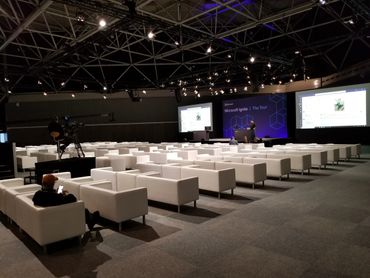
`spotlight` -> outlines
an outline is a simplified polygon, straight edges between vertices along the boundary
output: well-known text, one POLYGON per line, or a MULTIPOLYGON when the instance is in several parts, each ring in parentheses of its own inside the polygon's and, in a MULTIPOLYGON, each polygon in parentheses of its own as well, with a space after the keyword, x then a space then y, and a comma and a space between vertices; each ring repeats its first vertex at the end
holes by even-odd
POLYGON ((207 78, 208 80, 212 80, 212 76, 208 76, 207 78))
POLYGON ((177 46, 180 46, 180 43, 177 41, 176 41, 173 43, 177 46))
POLYGON ((42 85, 42 81, 38 80, 37 83, 38 85, 42 85))
POLYGON ((210 54, 213 50, 211 46, 209 46, 206 51, 206 54, 210 54))
POLYGON ((10 90, 8 90, 8 94, 12 94, 12 91, 10 90))
POLYGON ((230 83, 232 81, 229 79, 224 80, 228 83, 230 83))
POLYGON ((155 38, 155 34, 151 31, 147 34, 148 39, 153 40, 155 38))
POLYGON ((272 63, 268 62, 267 67, 271 69, 271 64, 272 63))
POLYGON ((196 81, 199 82, 201 81, 201 78, 196 78, 196 81))
POLYGON ((65 82, 61 82, 60 84, 63 88, 65 86, 65 82))
POLYGON ((106 24, 105 18, 104 20, 103 18, 99 20, 99 25, 102 29, 103 28, 105 27, 107 23, 106 24))
POLYGON ((4 81, 7 82, 11 81, 6 77, 4 77, 4 81))
POLYGON ((224 94, 224 90, 222 88, 220 91, 221 94, 224 94))
POLYGON ((325 5, 326 4, 326 0, 319 0, 319 2, 321 5, 325 5))
POLYGON ((185 92, 184 91, 183 96, 187 96, 187 93, 185 92))
POLYGON ((107 91, 107 87, 105 86, 103 86, 103 90, 106 91, 107 91))
POLYGON ((264 84, 261 84, 261 88, 264 89, 264 84))
POLYGON ((75 94, 73 92, 71 95, 72 98, 75 98, 75 94))
POLYGON ((163 82, 160 86, 161 88, 165 88, 165 84, 163 82))
POLYGON ((236 94, 237 92, 237 88, 234 88, 233 90, 236 94))
POLYGON ((224 73, 227 74, 228 72, 228 70, 224 70, 224 73))
POLYGON ((294 82, 293 81, 293 79, 290 79, 290 83, 294 82))
POLYGON ((243 66, 243 69, 247 71, 248 71, 248 67, 247 66, 243 66))
POLYGON ((251 84, 251 81, 249 79, 248 84, 252 85, 251 84))
POLYGON ((103 99, 106 100, 107 98, 107 96, 105 95, 103 95, 103 99))
POLYGON ((85 21, 86 17, 85 16, 83 13, 80 12, 76 14, 76 20, 80 23, 86 22, 85 21))
POLYGON ((219 75, 217 71, 216 73, 215 71, 214 76, 218 76, 219 75))
POLYGON ((252 64, 253 63, 255 62, 255 57, 253 56, 251 56, 249 60, 252 64))
POLYGON ((299 49, 298 51, 297 49, 294 53, 297 55, 301 54, 300 53, 299 49))
POLYGON ((231 56, 233 55, 229 54, 228 53, 227 58, 231 59, 233 57, 231 56))
POLYGON ((146 91, 146 90, 143 90, 142 92, 145 96, 147 92, 146 91))
POLYGON ((199 94, 198 92, 197 97, 200 98, 201 94, 200 96, 200 92, 199 94))
POLYGON ((89 87, 85 84, 83 86, 84 91, 85 90, 89 87))
POLYGON ((246 85, 244 88, 244 91, 248 91, 248 87, 246 85))
POLYGON ((309 80, 310 78, 310 76, 307 76, 306 79, 309 80))
POLYGON ((43 95, 46 96, 49 94, 46 92, 44 92, 43 95))
POLYGON ((279 79, 279 85, 283 84, 282 83, 281 79, 280 81, 279 79))

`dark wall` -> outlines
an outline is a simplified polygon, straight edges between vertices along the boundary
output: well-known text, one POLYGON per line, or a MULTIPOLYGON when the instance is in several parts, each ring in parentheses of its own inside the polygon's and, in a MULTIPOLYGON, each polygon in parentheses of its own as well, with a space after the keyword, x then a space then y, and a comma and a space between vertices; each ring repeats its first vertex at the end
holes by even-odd
POLYGON ((300 129, 302 130, 297 129, 295 134, 296 142, 306 143, 310 142, 325 143, 360 143, 364 145, 370 145, 370 127, 363 127, 361 128, 328 128, 306 129, 300 129))
MULTIPOLYGON (((143 98, 143 102, 132 102, 128 99, 88 100, 73 100, 69 101, 10 103, 6 103, 6 116, 8 127, 8 136, 10 141, 15 142, 20 146, 34 144, 51 144, 52 140, 48 133, 47 124, 56 116, 70 115, 73 120, 86 124, 78 131, 80 141, 148 141, 152 142, 171 141, 179 141, 186 137, 190 139, 188 135, 178 133, 177 106, 209 102, 213 102, 213 114, 214 130, 211 134, 211 138, 223 138, 222 125, 223 121, 222 108, 222 100, 243 97, 242 95, 222 95, 220 96, 208 96, 200 98, 183 98, 178 104, 175 97, 157 98, 143 98)), ((370 144, 370 128, 335 128, 300 130, 295 129, 295 93, 288 93, 287 102, 287 121, 289 141, 295 142, 342 143, 353 143, 370 144)))
POLYGON ((177 106, 175 98, 146 98, 141 102, 132 102, 128 99, 112 99, 102 100, 98 99, 86 100, 28 102, 18 103, 7 103, 6 108, 9 140, 17 143, 18 146, 33 144, 41 144, 52 143, 52 138, 48 135, 47 125, 57 116, 70 116, 71 120, 85 124, 78 131, 80 141, 106 141, 110 140, 115 141, 149 141, 153 142, 168 141, 177 141, 177 106))

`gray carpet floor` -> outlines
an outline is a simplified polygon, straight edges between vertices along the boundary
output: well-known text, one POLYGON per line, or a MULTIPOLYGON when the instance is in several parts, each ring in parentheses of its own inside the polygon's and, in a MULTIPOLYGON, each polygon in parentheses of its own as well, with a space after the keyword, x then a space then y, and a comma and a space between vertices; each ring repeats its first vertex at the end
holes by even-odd
POLYGON ((180 214, 176 213, 177 207, 151 202, 146 226, 141 223, 139 218, 124 223, 122 232, 117 232, 117 226, 108 221, 102 220, 99 224, 98 229, 104 241, 99 241, 94 237, 82 247, 78 247, 75 240, 65 241, 49 246, 49 254, 44 254, 41 248, 25 234, 20 232, 16 226, 8 224, 4 216, 1 216, 0 229, 0 277, 218 277, 370 277, 370 155, 364 155, 359 159, 353 159, 334 166, 330 165, 325 169, 313 169, 310 175, 293 174, 288 180, 267 179, 265 187, 257 187, 253 190, 249 185, 238 185, 234 197, 224 193, 220 201, 213 193, 202 192, 197 208, 183 206, 180 214))

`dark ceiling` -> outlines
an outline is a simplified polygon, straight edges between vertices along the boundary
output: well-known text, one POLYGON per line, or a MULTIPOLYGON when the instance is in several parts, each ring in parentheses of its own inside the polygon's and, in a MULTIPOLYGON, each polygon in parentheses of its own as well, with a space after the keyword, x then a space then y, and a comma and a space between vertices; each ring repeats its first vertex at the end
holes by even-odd
POLYGON ((253 0, 236 1, 232 0, 143 0, 131 1, 109 0, 1 0, 0 5, 0 51, 3 73, 1 84, 3 92, 19 93, 39 91, 57 92, 62 91, 102 90, 105 86, 108 92, 130 88, 173 88, 177 86, 194 87, 220 86, 226 83, 252 86, 289 81, 290 79, 301 80, 308 77, 319 77, 339 72, 356 64, 370 59, 370 0, 327 0, 324 5, 320 1, 288 0, 271 1, 253 0), (105 18, 107 25, 99 29, 99 20, 105 18), (156 35, 153 40, 148 39, 147 35, 150 30, 156 35), (250 56, 255 56, 255 63, 250 62, 250 56), (212 52, 207 54, 207 48, 211 46, 212 52))

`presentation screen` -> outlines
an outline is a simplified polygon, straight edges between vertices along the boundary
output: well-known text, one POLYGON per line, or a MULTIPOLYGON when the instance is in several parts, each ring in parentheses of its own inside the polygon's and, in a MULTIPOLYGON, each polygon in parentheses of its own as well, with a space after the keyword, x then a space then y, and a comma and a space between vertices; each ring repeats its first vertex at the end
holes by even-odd
POLYGON ((0 143, 5 143, 9 140, 8 139, 7 133, 0 133, 0 143))
POLYGON ((212 103, 204 103, 200 104, 185 106, 179 106, 178 109, 179 128, 179 132, 185 132, 202 131, 206 130, 213 131, 212 112, 212 103))
POLYGON ((296 94, 296 129, 302 129, 324 128, 337 127, 361 127, 369 125, 369 105, 370 83, 350 86, 340 87, 298 92, 296 94))
POLYGON ((287 129, 287 111, 286 107, 287 103, 287 98, 286 94, 263 94, 265 95, 260 95, 231 100, 223 101, 223 136, 229 138, 235 135, 235 131, 239 132, 249 127, 249 124, 252 119, 256 124, 256 136, 262 138, 262 137, 279 138, 288 138, 287 129))

